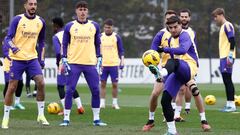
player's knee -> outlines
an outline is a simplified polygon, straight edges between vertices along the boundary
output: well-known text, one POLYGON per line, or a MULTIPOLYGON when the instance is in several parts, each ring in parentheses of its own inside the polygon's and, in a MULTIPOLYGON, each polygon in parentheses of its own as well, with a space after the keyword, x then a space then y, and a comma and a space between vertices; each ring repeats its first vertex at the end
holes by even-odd
POLYGON ((161 104, 163 108, 168 106, 171 105, 172 98, 170 94, 166 91, 164 91, 162 96, 161 103, 161 104))
POLYGON ((92 97, 94 97, 95 98, 100 96, 100 92, 98 88, 94 88, 96 89, 91 89, 92 97))
POLYGON ((158 90, 154 89, 151 95, 153 96, 151 97, 155 99, 158 98, 161 92, 161 90, 158 90))
POLYGON ((198 96, 200 92, 197 86, 195 85, 197 84, 192 84, 191 86, 190 84, 190 88, 192 92, 193 97, 194 96, 198 96))

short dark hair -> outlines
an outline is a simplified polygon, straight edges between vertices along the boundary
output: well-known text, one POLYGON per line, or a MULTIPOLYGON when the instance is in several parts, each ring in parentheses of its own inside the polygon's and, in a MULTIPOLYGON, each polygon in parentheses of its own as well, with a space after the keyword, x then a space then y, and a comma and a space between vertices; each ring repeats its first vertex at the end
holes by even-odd
POLYGON ((211 16, 221 15, 225 16, 225 12, 223 8, 216 8, 211 14, 213 15, 211 16))
POLYGON ((104 25, 114 26, 113 25, 113 19, 109 18, 104 21, 104 25))
POLYGON ((173 24, 177 22, 179 24, 181 24, 181 22, 179 18, 180 17, 174 16, 170 16, 172 17, 168 18, 166 24, 168 25, 173 24))
POLYGON ((165 12, 165 16, 168 14, 172 14, 177 15, 177 13, 173 10, 168 10, 165 12))
POLYGON ((185 8, 186 9, 181 9, 179 12, 179 16, 180 14, 181 13, 186 12, 190 15, 188 16, 191 16, 191 11, 189 9, 185 8))
POLYGON ((61 28, 65 25, 64 24, 63 19, 59 17, 56 17, 52 19, 53 24, 55 24, 61 28))
POLYGON ((88 3, 85 1, 78 1, 80 2, 76 3, 75 7, 76 9, 79 8, 88 8, 88 3))

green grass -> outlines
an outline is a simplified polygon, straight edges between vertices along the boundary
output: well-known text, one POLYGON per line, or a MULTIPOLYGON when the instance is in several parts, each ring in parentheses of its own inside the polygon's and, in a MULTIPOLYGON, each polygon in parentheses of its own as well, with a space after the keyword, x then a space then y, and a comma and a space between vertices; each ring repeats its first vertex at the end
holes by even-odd
MULTIPOLYGON (((108 105, 106 109, 101 110, 101 119, 108 123, 108 127, 96 127, 92 126, 92 112, 90 107, 91 97, 87 86, 82 86, 77 88, 79 92, 86 111, 85 115, 77 115, 75 104, 71 113, 71 125, 68 127, 59 127, 59 123, 62 121, 63 117, 46 113, 46 116, 51 125, 48 127, 42 127, 36 123, 37 113, 37 106, 33 98, 26 98, 26 94, 24 90, 21 99, 26 108, 24 111, 18 110, 11 111, 9 129, 7 130, 0 129, 0 135, 15 135, 19 134, 24 135, 54 135, 52 134, 63 135, 77 134, 86 135, 147 135, 164 134, 166 130, 166 123, 162 123, 161 107, 159 107, 156 112, 155 119, 156 120, 155 127, 149 132, 145 133, 141 131, 142 126, 145 124, 148 118, 148 106, 149 96, 152 89, 152 85, 120 85, 121 91, 119 94, 119 101, 121 108, 120 110, 113 110, 111 107, 111 92, 110 87, 108 87, 107 100, 108 105)), ((184 116, 187 122, 181 123, 177 123, 177 130, 182 135, 240 135, 240 130, 239 123, 240 113, 232 114, 234 113, 225 113, 219 112, 219 109, 223 107, 225 102, 225 97, 224 86, 221 84, 216 84, 212 85, 208 84, 200 84, 199 87, 203 96, 204 97, 210 94, 215 95, 217 99, 217 103, 212 106, 206 106, 206 115, 208 120, 212 127, 212 131, 206 133, 201 131, 200 124, 199 115, 192 99, 192 109, 190 115, 184 116)), ((58 93, 54 85, 48 85, 46 88, 46 103, 49 103, 53 101, 58 101, 58 93)), ((3 104, 1 101, 0 106, 1 109, 0 114, 1 119, 3 115, 3 104)), ((240 87, 239 83, 234 87, 237 91, 240 87)), ((0 85, 0 89, 2 90, 4 86, 0 85)), ((0 99, 3 99, 1 93, 0 99)))

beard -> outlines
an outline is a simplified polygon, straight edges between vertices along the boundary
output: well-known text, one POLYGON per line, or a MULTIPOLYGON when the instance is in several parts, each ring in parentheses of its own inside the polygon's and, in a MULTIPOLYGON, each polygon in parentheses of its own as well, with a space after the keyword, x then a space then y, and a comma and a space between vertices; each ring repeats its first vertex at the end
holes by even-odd
POLYGON ((28 14, 32 16, 36 14, 36 9, 29 9, 31 10, 27 10, 27 12, 30 13, 28 14))

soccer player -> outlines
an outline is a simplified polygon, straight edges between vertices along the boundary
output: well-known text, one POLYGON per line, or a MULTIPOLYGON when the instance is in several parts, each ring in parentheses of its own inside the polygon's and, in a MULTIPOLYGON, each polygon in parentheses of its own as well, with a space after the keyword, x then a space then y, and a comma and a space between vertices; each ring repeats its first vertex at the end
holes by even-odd
POLYGON ((8 88, 5 97, 4 114, 2 122, 2 128, 7 129, 8 127, 10 110, 12 102, 13 93, 14 93, 17 87, 18 81, 21 80, 23 72, 25 71, 33 78, 36 83, 38 87, 37 97, 36 97, 38 108, 38 113, 37 122, 43 125, 49 125, 49 124, 44 115, 45 86, 41 68, 45 67, 44 66, 44 50, 45 28, 45 21, 41 17, 36 15, 37 4, 37 0, 24 0, 24 7, 26 11, 24 14, 21 14, 14 17, 10 25, 8 33, 6 40, 7 44, 11 50, 9 53, 9 55, 12 60, 12 64, 10 68, 10 79, 8 88), (39 46, 39 52, 37 53, 36 48, 37 43, 39 46), (39 53, 40 57, 38 57, 38 53, 39 53))
POLYGON ((196 75, 198 67, 198 58, 196 53, 195 48, 188 33, 183 30, 182 31, 182 27, 180 19, 176 16, 173 16, 168 19, 167 18, 167 23, 166 23, 170 33, 171 33, 171 36, 168 42, 169 43, 169 47, 158 48, 158 52, 170 53, 171 59, 168 60, 166 64, 162 69, 158 69, 158 68, 152 65, 149 66, 150 71, 155 75, 160 77, 157 78, 162 80, 162 78, 167 76, 167 78, 165 78, 164 89, 161 101, 163 112, 167 122, 168 128, 166 135, 176 135, 177 133, 174 120, 174 114, 173 109, 171 104, 172 98, 176 96, 181 86, 189 81, 196 75))
MULTIPOLYGON (((149 118, 146 124, 143 126, 142 131, 147 131, 152 130, 150 129, 154 127, 154 119, 155 111, 157 107, 158 103, 158 98, 161 93, 161 92, 163 89, 163 82, 161 81, 156 81, 154 84, 154 86, 150 97, 149 110, 149 118)), ((167 28, 163 28, 156 34, 153 40, 151 45, 151 49, 155 50, 157 51, 159 47, 167 47, 168 45, 168 39, 169 39, 171 35, 168 30, 167 28)), ((167 61, 170 57, 170 55, 165 53, 162 53, 161 55, 162 59, 161 64, 162 67, 165 66, 165 65, 167 61)), ((165 14, 165 24, 167 20, 167 19, 173 16, 175 16, 178 14, 173 10, 168 10, 165 14)))
MULTIPOLYGON (((9 74, 11 62, 12 61, 10 57, 9 56, 9 48, 7 46, 6 40, 4 40, 2 44, 2 48, 4 61, 3 66, 4 76, 5 84, 3 92, 3 96, 5 97, 9 83, 9 74)), ((23 82, 22 77, 18 82, 17 88, 15 94, 15 103, 13 107, 11 107, 11 111, 12 110, 16 109, 25 110, 25 107, 20 103, 20 99, 23 87, 23 82)), ((7 37, 3 38, 6 39, 6 38, 7 37)))
MULTIPOLYGON (((180 122, 182 120, 180 116, 182 105, 182 101, 184 94, 187 94, 188 101, 191 101, 191 96, 192 94, 195 100, 195 103, 199 112, 199 116, 200 115, 202 129, 205 131, 209 131, 211 128, 206 119, 205 112, 205 110, 202 97, 196 83, 195 79, 192 79, 185 85, 182 86, 186 89, 182 91, 181 88, 177 96, 176 101, 177 107, 176 105, 175 111, 174 118, 176 122, 180 122), (190 99, 189 96, 189 92, 190 94, 190 99)), ((191 15, 191 11, 188 9, 182 9, 181 11, 180 9, 179 16, 182 24, 182 28, 188 33, 190 37, 196 52, 197 56, 198 56, 196 40, 196 34, 195 32, 189 25, 191 15)), ((185 106, 189 107, 189 108, 185 108, 186 112, 190 111, 190 104, 185 106)), ((186 99, 186 96, 185 97, 186 99)))
POLYGON ((118 97, 117 99, 118 93, 118 68, 123 69, 124 65, 124 51, 121 38, 117 33, 113 32, 113 20, 111 19, 106 19, 104 23, 104 31, 101 36, 101 42, 102 62, 103 70, 101 76, 101 92, 100 108, 105 108, 105 104, 106 90, 107 79, 109 75, 111 76, 112 86, 112 107, 115 109, 120 109, 119 105, 118 104, 118 97), (119 61, 120 58, 120 63, 119 61))
MULTIPOLYGON (((56 64, 58 68, 57 81, 57 86, 58 92, 60 99, 61 102, 64 109, 64 105, 65 101, 64 99, 65 95, 65 88, 64 88, 66 84, 66 77, 62 71, 62 67, 60 63, 61 59, 62 49, 61 50, 62 46, 63 31, 64 23, 62 19, 63 18, 57 17, 52 19, 53 26, 53 30, 55 34, 52 38, 52 41, 55 48, 56 60, 56 64)), ((78 109, 77 108, 78 114, 82 114, 84 113, 84 109, 81 102, 81 98, 80 98, 78 93, 77 90, 75 90, 73 96, 74 99, 78 109)), ((63 114, 63 112, 60 112, 59 115, 63 114)))
POLYGON ((67 84, 65 99, 64 119, 60 126, 68 126, 70 121, 70 115, 72 104, 72 98, 73 94, 76 89, 76 86, 81 73, 83 73, 91 92, 92 96, 92 101, 91 106, 92 104, 93 118, 93 126, 104 126, 108 125, 100 120, 100 100, 99 79, 99 75, 97 71, 100 70, 102 58, 100 52, 100 29, 99 24, 95 22, 88 19, 88 3, 85 1, 79 1, 75 7, 75 11, 77 16, 76 20, 70 22, 66 25, 64 29, 63 40, 63 50, 62 61, 64 68, 65 72, 68 72, 66 86, 67 84), (95 68, 97 64, 97 69, 95 68))
POLYGON ((226 94, 227 100, 226 104, 222 110, 220 111, 225 112, 232 112, 236 111, 236 107, 234 101, 235 89, 232 80, 232 73, 234 61, 236 57, 235 35, 233 24, 226 20, 225 16, 225 12, 223 8, 216 8, 212 13, 212 15, 218 26, 221 26, 219 34, 219 49, 220 65, 220 69, 225 87, 226 94))
POLYGON ((35 83, 34 87, 34 90, 31 94, 31 90, 30 86, 31 78, 28 74, 27 72, 26 75, 26 81, 25 85, 27 94, 27 97, 36 97, 37 91, 37 86, 35 83))

